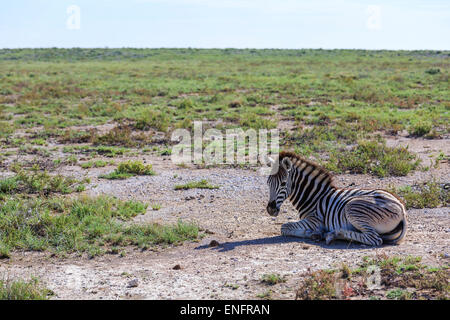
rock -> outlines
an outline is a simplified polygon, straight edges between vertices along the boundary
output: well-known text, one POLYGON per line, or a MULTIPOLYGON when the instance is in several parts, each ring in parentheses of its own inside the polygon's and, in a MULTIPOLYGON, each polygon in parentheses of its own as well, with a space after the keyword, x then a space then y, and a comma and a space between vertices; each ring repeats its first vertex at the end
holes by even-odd
POLYGON ((129 281, 127 287, 130 288, 138 287, 138 280, 136 279, 132 279, 134 280, 129 281))
POLYGON ((209 247, 215 247, 220 245, 220 243, 216 240, 211 240, 210 244, 209 242, 209 247))
POLYGON ((181 268, 180 264, 175 265, 172 269, 175 270, 180 270, 181 268))

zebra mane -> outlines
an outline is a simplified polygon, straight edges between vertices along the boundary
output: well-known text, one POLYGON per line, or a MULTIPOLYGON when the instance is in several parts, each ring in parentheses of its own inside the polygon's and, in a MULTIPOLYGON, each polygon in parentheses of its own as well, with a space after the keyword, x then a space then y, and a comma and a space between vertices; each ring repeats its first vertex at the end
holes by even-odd
POLYGON ((303 158, 300 156, 292 152, 288 151, 281 151, 279 155, 279 162, 280 164, 284 157, 285 158, 290 158, 290 159, 295 167, 299 167, 302 163, 306 163, 309 166, 313 167, 313 170, 318 170, 320 173, 328 178, 330 182, 330 186, 334 187, 334 178, 332 174, 327 170, 321 166, 313 162, 303 158))

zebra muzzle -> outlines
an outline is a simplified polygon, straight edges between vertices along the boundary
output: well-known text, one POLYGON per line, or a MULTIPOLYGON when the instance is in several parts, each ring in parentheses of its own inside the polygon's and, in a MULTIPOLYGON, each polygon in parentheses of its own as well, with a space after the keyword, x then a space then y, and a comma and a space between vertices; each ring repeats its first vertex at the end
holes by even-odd
POLYGON ((276 201, 271 201, 267 206, 267 212, 272 216, 277 216, 279 214, 279 210, 276 205, 276 201))

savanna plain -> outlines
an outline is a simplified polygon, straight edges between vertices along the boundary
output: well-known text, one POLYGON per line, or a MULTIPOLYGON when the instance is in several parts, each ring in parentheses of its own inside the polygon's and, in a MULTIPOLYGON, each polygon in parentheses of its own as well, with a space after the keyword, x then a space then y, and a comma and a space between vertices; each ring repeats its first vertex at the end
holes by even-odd
POLYGON ((450 191, 450 94, 449 85, 450 51, 423 51, 192 49, 0 49, 0 299, 449 299, 450 191), (336 241, 330 244, 280 236, 280 224, 297 219, 295 211, 287 201, 276 219, 265 212, 269 194, 266 178, 258 173, 259 165, 238 165, 173 163, 171 133, 180 128, 192 131, 194 121, 202 121, 203 129, 279 129, 280 149, 293 151, 333 172, 338 187, 383 188, 396 193, 408 208, 408 234, 401 245, 372 247, 350 242, 336 241))

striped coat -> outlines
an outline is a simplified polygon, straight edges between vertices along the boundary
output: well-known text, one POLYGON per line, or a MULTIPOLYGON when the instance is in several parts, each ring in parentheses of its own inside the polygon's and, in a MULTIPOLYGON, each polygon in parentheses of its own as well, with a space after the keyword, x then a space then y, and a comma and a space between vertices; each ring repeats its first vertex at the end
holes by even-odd
POLYGON ((300 221, 283 224, 281 229, 282 235, 311 238, 316 240, 325 239, 328 244, 335 239, 351 240, 369 245, 376 246, 385 243, 397 244, 403 239, 406 233, 406 211, 402 202, 394 195, 386 190, 378 189, 340 189, 334 186, 331 174, 321 167, 290 152, 281 152, 279 158, 279 170, 268 178, 268 183, 270 190, 270 197, 267 209, 268 213, 274 216, 278 215, 281 205, 285 199, 289 199, 299 213, 300 221))

